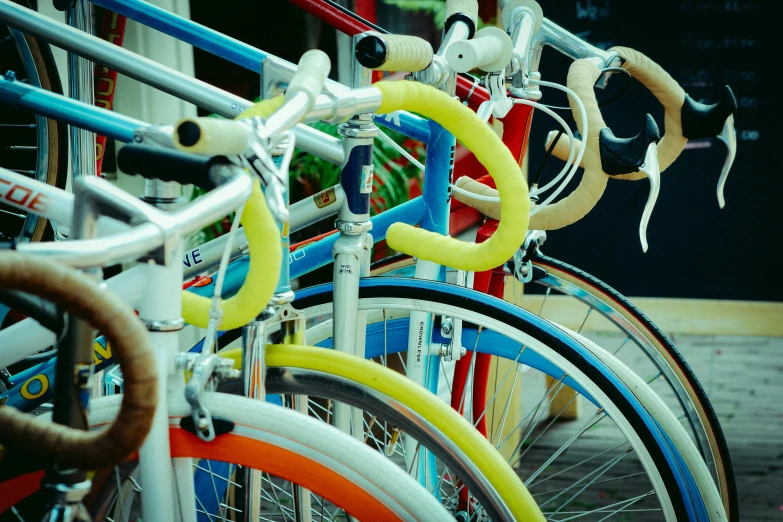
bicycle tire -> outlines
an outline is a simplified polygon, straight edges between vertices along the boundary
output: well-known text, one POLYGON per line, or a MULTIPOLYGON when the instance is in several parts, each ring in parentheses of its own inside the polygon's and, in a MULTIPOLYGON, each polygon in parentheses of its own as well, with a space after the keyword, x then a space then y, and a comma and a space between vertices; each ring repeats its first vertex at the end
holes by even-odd
MULTIPOLYGON (((462 288, 430 281, 371 278, 363 280, 360 289, 360 306, 368 310, 382 302, 388 304, 383 306, 421 310, 436 314, 447 315, 433 310, 468 310, 467 316, 473 314, 472 319, 463 319, 476 325, 476 317, 511 328, 541 343, 569 364, 577 368, 604 392, 611 395, 611 401, 628 420, 657 469, 667 493, 674 492, 671 496, 671 504, 675 520, 687 520, 695 508, 689 504, 696 486, 685 486, 674 476, 683 471, 677 467, 682 465, 681 456, 669 461, 661 454, 672 450, 660 447, 671 443, 660 440, 660 433, 653 433, 657 428, 646 427, 636 413, 646 414, 643 407, 637 404, 635 414, 629 398, 623 394, 623 385, 616 382, 616 378, 599 361, 588 362, 590 355, 575 349, 573 344, 562 339, 562 334, 553 334, 554 327, 549 326, 528 312, 490 296, 462 288)), ((331 285, 322 285, 300 291, 294 305, 308 315, 326 314, 325 306, 331 306, 331 285)), ((716 521, 721 519, 722 506, 711 505, 709 516, 716 521)), ((529 346, 528 341, 523 342, 515 338, 517 345, 529 346)))
MULTIPOLYGON (((547 274, 537 283, 549 286, 546 278, 552 277, 568 282, 604 303, 631 323, 644 337, 667 361, 670 367, 676 372, 679 382, 687 384, 686 389, 707 436, 726 512, 732 522, 739 522, 739 506, 736 483, 727 442, 716 413, 705 391, 690 367, 673 343, 659 327, 628 299, 606 283, 571 265, 551 257, 539 253, 532 260, 534 265, 544 270, 547 274)), ((601 314, 620 328, 620 324, 609 315, 601 314)), ((578 299, 574 292, 569 294, 578 299)))
MULTIPOLYGON (((6 31, 14 48, 7 44, 6 49, 0 48, 0 63, 21 63, 25 79, 32 85, 59 94, 63 93, 60 77, 48 43, 4 26, 0 26, 0 35, 6 31), (8 55, 3 58, 2 53, 13 53, 13 57, 8 55)), ((65 190, 68 171, 68 132, 66 124, 40 116, 34 116, 37 140, 36 161, 34 179, 65 190)), ((23 240, 38 241, 51 239, 52 231, 47 219, 33 214, 27 214, 18 237, 23 240)), ((28 8, 28 0, 11 0, 28 8)), ((6 108, 6 111, 20 111, 14 108, 6 108)), ((3 72, 13 67, 4 67, 3 72)))
MULTIPOLYGON (((353 516, 363 520, 450 520, 449 516, 435 498, 401 470, 348 436, 331 427, 290 410, 250 399, 224 394, 206 392, 202 402, 217 418, 234 423, 232 432, 218 436, 213 442, 206 442, 181 427, 181 420, 191 416, 190 406, 180 394, 174 393, 169 396, 171 455, 175 458, 195 458, 234 463, 267 472, 304 487, 343 508, 353 516)), ((118 409, 119 395, 93 400, 90 416, 91 427, 98 428, 111 422, 118 409)), ((22 476, 5 483, 4 490, 11 492, 0 506, 1 512, 20 500, 19 485, 34 483, 35 476, 41 477, 41 472, 22 476), (18 494, 11 500, 14 490, 18 494)), ((115 484, 106 484, 111 489, 115 484)))
MULTIPOLYGON (((695 409, 699 420, 688 418, 698 446, 703 456, 708 451, 712 458, 712 466, 727 515, 731 522, 739 522, 739 505, 735 478, 728 448, 719 420, 703 388, 688 364, 671 341, 647 316, 625 297, 609 285, 576 267, 537 252, 531 259, 533 265, 539 269, 534 274, 532 282, 575 298, 596 310, 619 329, 638 343, 642 342, 648 345, 647 356, 653 349, 673 371, 673 376, 681 386, 695 409), (588 295, 610 309, 611 313, 592 302, 585 301, 588 295), (633 327, 637 332, 628 330, 633 327)), ((386 275, 412 267, 416 262, 409 256, 402 254, 373 263, 373 275, 386 275)), ((677 392, 679 401, 683 403, 683 397, 677 392)), ((684 412, 689 413, 688 408, 683 404, 684 412)))

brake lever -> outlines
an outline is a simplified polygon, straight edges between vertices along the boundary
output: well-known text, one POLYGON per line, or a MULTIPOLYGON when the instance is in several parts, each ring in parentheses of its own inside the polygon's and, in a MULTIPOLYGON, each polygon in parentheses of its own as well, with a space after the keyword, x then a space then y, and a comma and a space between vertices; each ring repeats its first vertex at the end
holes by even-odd
POLYGON ((737 146, 737 140, 736 129, 734 123, 734 116, 732 113, 725 121, 722 132, 716 137, 725 143, 727 150, 726 156, 717 187, 717 195, 720 208, 723 209, 725 205, 724 188, 730 171, 733 165, 735 159, 737 146))
POLYGON ((646 253, 648 249, 647 234, 647 229, 651 214, 656 203, 660 189, 660 170, 657 151, 657 144, 654 142, 648 146, 646 153, 644 162, 639 169, 641 172, 645 173, 650 182, 650 190, 640 223, 639 234, 643 250, 646 253))

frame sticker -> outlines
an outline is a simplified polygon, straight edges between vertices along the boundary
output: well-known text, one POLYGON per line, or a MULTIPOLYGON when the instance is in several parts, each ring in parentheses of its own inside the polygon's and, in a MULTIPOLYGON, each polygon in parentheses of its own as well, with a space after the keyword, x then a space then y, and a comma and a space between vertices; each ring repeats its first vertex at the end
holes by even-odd
POLYGON ((337 198, 336 197, 334 188, 330 188, 319 193, 314 196, 314 201, 317 207, 321 209, 332 204, 336 202, 337 198))
POLYGON ((360 183, 360 193, 364 194, 368 194, 372 193, 373 179, 373 165, 364 165, 362 168, 362 179, 360 183))

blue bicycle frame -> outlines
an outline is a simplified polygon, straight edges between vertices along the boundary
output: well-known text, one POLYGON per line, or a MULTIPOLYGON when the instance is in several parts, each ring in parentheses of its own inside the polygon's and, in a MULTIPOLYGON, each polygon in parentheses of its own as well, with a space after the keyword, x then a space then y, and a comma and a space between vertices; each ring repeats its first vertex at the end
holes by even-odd
MULTIPOLYGON (((389 226, 396 222, 402 222, 444 234, 448 234, 449 202, 449 186, 453 164, 454 137, 437 123, 408 113, 398 112, 382 117, 377 117, 376 122, 426 144, 426 176, 423 195, 371 218, 373 240, 377 242, 384 239, 389 226)), ((122 142, 132 142, 134 133, 149 124, 68 98, 16 81, 11 77, 0 77, 0 102, 21 106, 44 116, 55 119, 108 136, 122 142)), ((6 399, 8 404, 29 412, 50 398, 54 367, 51 361, 32 368, 13 378, 15 382, 22 383, 0 396, 0 401, 6 399)), ((289 254, 290 278, 296 278, 332 262, 332 248, 339 235, 335 234, 322 239, 289 254)), ((241 288, 249 265, 246 258, 230 263, 224 284, 225 293, 230 294, 241 288)), ((101 370, 112 360, 110 347, 105 347, 105 341, 99 339, 96 343, 96 363, 101 370)), ((212 295, 214 287, 210 284, 188 289, 201 295, 212 295)), ((436 385, 430 377, 431 387, 436 385)), ((353 187, 343 188, 349 192, 353 187)))

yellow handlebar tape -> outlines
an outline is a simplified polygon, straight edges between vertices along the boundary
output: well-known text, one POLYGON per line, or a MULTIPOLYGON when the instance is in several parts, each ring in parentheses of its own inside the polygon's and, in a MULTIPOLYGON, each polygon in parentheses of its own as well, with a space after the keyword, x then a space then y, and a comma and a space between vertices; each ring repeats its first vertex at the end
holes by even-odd
MULTIPOLYGON (((248 271, 243 285, 233 297, 222 301, 223 317, 220 328, 226 330, 240 327, 252 320, 266 307, 276 288, 282 259, 282 249, 280 235, 277 225, 267 206, 266 201, 257 178, 254 182, 253 191, 245 206, 241 220, 247 238, 250 260, 248 271)), ((201 328, 207 328, 211 304, 210 298, 183 291, 183 319, 188 323, 201 328)), ((269 116, 282 106, 284 100, 283 95, 254 104, 238 115, 237 119, 269 116)))
POLYGON ((453 238, 400 223, 392 224, 388 230, 386 240, 390 247, 420 259, 467 271, 484 271, 498 267, 510 259, 524 240, 528 225, 530 206, 527 186, 518 164, 497 135, 472 111, 457 100, 429 86, 409 81, 381 81, 373 85, 382 93, 383 101, 377 113, 384 114, 399 110, 406 110, 420 114, 437 122, 450 132, 470 150, 487 170, 494 180, 501 198, 502 218, 495 233, 486 242, 479 244, 463 242, 453 238))
MULTIPOLYGON (((222 302, 223 318, 219 328, 226 330, 240 327, 252 320, 266 307, 276 288, 282 257, 282 249, 278 227, 267 206, 265 198, 260 188, 259 182, 255 180, 252 194, 246 202, 241 221, 247 237, 250 259, 250 264, 244 284, 234 296, 222 302)), ((211 305, 211 298, 183 291, 183 319, 188 323, 201 328, 207 327, 211 305)))
POLYGON ((270 116, 284 104, 284 97, 281 95, 276 97, 256 103, 239 114, 235 119, 243 119, 255 117, 259 117, 266 118, 270 116))

